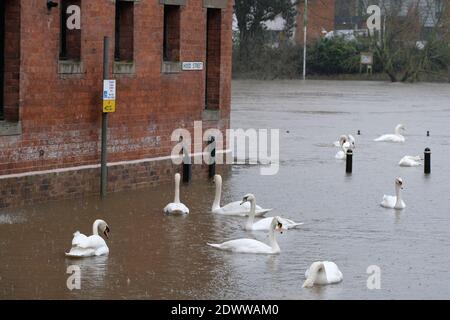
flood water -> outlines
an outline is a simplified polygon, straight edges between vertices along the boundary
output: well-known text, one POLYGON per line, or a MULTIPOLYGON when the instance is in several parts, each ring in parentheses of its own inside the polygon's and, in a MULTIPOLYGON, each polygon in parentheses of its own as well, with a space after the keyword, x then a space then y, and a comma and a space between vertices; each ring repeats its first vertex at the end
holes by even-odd
POLYGON ((99 201, 97 197, 69 200, 0 211, 0 298, 115 299, 129 298, 148 299, 433 299, 450 298, 450 127, 450 84, 394 84, 378 82, 288 81, 271 82, 239 81, 233 83, 233 128, 280 129, 280 170, 276 176, 260 176, 260 166, 236 165, 224 179, 223 203, 240 199, 248 192, 254 193, 260 205, 276 209, 269 215, 280 215, 306 224, 298 230, 290 230, 277 237, 282 253, 276 256, 226 253, 206 246, 206 242, 218 243, 236 238, 251 237, 267 242, 266 233, 242 231, 243 218, 215 216, 209 212, 214 196, 214 184, 195 180, 191 185, 182 187, 181 199, 192 210, 188 217, 166 217, 161 210, 172 198, 172 185, 108 195, 106 201, 99 201), (91 234, 92 222, 97 218, 105 218, 111 229, 110 256, 79 260, 67 259, 64 254, 70 247, 73 231, 91 234), (344 274, 344 281, 337 285, 303 290, 304 272, 316 260, 334 261, 344 274), (345 175, 345 162, 333 159, 337 149, 331 145, 341 134, 352 133, 356 138, 354 171, 351 176, 345 175), (405 182, 404 199, 408 208, 400 212, 381 208, 379 204, 384 194, 394 194, 394 179, 400 175, 405 182), (432 149, 432 175, 424 176, 422 168, 401 168, 396 164, 405 155, 422 155, 426 146, 432 149), (392 133, 399 122, 407 125, 406 144, 376 143, 372 140, 383 133, 392 133), (70 291, 66 285, 66 268, 77 264, 81 269, 81 290, 70 291), (367 288, 367 268, 374 265, 381 269, 381 289, 372 291, 367 288))

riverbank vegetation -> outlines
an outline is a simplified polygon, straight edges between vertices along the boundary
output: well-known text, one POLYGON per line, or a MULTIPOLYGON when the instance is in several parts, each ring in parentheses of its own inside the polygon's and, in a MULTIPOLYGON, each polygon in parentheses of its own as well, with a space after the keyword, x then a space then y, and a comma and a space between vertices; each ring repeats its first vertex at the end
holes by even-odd
MULTIPOLYGON (((372 79, 376 80, 385 79, 395 82, 406 82, 429 81, 450 82, 450 5, 443 1, 440 7, 434 7, 432 28, 429 20, 423 19, 423 11, 419 6, 419 1, 413 1, 404 15, 405 6, 382 7, 383 17, 383 28, 376 32, 357 35, 351 39, 338 36, 323 38, 308 44, 307 51, 307 66, 306 71, 309 78, 327 78, 372 79), (373 56, 372 75, 367 75, 365 67, 360 67, 361 52, 371 52, 373 56)), ((289 0, 270 1, 255 0, 244 2, 236 1, 235 9, 239 28, 234 37, 233 54, 233 78, 270 79, 293 79, 302 77, 303 69, 303 47, 292 41, 292 32, 296 14, 295 5, 289 0), (283 17, 287 22, 284 30, 273 32, 264 27, 264 23, 278 15, 283 17)))

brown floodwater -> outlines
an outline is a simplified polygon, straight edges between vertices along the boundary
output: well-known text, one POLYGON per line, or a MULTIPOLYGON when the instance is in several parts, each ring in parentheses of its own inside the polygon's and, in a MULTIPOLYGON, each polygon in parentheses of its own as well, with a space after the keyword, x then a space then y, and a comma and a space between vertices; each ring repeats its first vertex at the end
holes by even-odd
POLYGON ((219 216, 209 213, 214 196, 214 184, 199 179, 181 189, 181 200, 190 207, 191 215, 184 217, 164 216, 162 209, 173 197, 172 185, 111 194, 103 202, 96 197, 60 201, 21 208, 0 210, 0 299, 7 299, 280 299, 425 299, 450 297, 450 140, 450 84, 394 84, 378 82, 292 81, 234 81, 233 86, 233 103, 232 124, 233 128, 280 129, 280 170, 276 176, 260 176, 259 166, 235 165, 224 178, 223 203, 240 199, 248 192, 254 193, 261 206, 275 208, 270 214, 283 216, 306 224, 298 230, 290 230, 278 236, 281 254, 276 256, 236 254, 218 251, 205 244, 249 236, 267 242, 266 233, 243 231, 244 218, 219 216), (93 221, 98 218, 106 219, 111 229, 108 257, 68 260, 63 253, 69 249, 73 233, 77 230, 90 235, 93 221), (345 277, 341 284, 311 289, 302 289, 305 270, 316 260, 335 261, 345 277), (356 137, 354 172, 350 177, 345 174, 345 163, 334 159, 337 149, 331 145, 343 133, 353 133, 356 137), (405 182, 404 199, 408 208, 400 212, 379 207, 383 194, 394 194, 393 181, 399 175, 405 182), (424 177, 423 168, 401 168, 396 164, 405 155, 421 155, 426 146, 432 149, 432 174, 424 177), (398 123, 406 124, 406 144, 373 143, 373 139, 379 135, 392 132, 398 123), (67 267, 77 265, 81 270, 81 290, 67 289, 67 267), (372 291, 367 288, 367 268, 374 265, 381 269, 381 289, 372 291), (425 137, 428 129, 432 136, 425 137))

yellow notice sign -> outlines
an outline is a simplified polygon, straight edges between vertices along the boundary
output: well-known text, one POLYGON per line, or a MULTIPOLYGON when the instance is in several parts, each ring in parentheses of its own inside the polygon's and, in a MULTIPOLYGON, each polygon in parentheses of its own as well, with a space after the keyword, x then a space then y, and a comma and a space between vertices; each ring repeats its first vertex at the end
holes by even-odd
POLYGON ((116 111, 116 101, 114 100, 103 100, 103 112, 106 113, 112 113, 116 111))

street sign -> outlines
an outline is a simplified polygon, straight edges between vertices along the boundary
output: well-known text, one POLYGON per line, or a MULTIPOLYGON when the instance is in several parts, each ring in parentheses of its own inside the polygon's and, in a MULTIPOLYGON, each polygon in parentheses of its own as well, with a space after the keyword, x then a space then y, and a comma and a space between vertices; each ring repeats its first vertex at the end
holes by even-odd
POLYGON ((360 63, 364 65, 372 65, 373 63, 373 53, 369 52, 362 52, 361 55, 361 61, 360 63))
POLYGON ((103 87, 103 99, 106 100, 115 100, 116 98, 116 80, 104 80, 103 87))
POLYGON ((182 70, 187 71, 199 71, 203 70, 203 62, 183 62, 182 65, 182 70))
POLYGON ((103 100, 103 112, 108 113, 114 113, 116 110, 116 101, 114 100, 103 100))
POLYGON ((116 80, 104 80, 103 85, 103 112, 106 113, 112 113, 116 111, 116 80))

